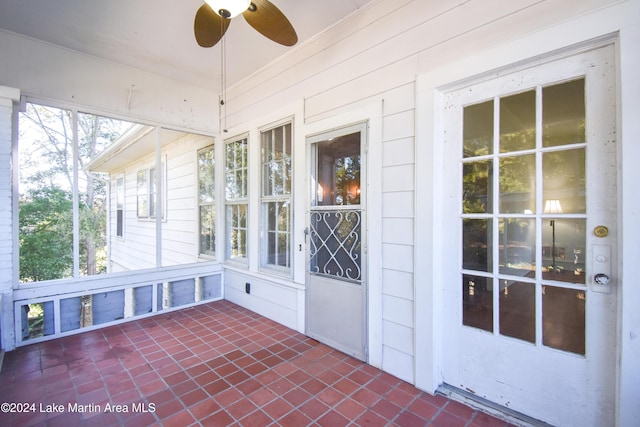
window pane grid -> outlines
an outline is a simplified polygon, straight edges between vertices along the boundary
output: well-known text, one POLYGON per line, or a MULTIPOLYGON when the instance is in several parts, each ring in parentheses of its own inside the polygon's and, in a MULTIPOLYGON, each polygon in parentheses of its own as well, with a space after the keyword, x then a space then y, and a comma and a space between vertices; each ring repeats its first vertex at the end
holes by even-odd
MULTIPOLYGON (((155 218, 157 209, 156 206, 157 184, 158 175, 155 168, 150 168, 137 171, 137 216, 140 218, 155 218)), ((164 216, 164 211, 162 215, 164 216)))
POLYGON ((239 200, 247 199, 247 191, 248 181, 247 176, 248 172, 247 157, 247 139, 226 144, 226 163, 225 167, 226 177, 226 201, 239 200))
POLYGON ((149 171, 149 215, 151 218, 155 218, 156 212, 156 177, 155 168, 150 168, 149 171))
POLYGON ((261 213, 262 219, 261 266, 290 269, 291 265, 291 214, 290 210, 291 202, 291 170, 292 166, 291 147, 291 123, 261 132, 261 168, 262 172, 261 213))
POLYGON ((124 178, 118 178, 116 181, 116 236, 123 237, 124 221, 124 178))
POLYGON ((215 256, 215 221, 216 217, 215 212, 215 154, 214 145, 198 151, 198 192, 199 214, 199 252, 206 255, 215 256))
POLYGON ((228 236, 227 243, 227 259, 241 259, 247 257, 247 204, 230 204, 226 206, 227 229, 228 236))
POLYGON ((225 187, 226 221, 226 259, 247 260, 247 244, 248 224, 247 220, 248 204, 248 140, 245 138, 225 144, 225 169, 226 183, 225 187))
POLYGON ((463 152, 461 158, 462 194, 461 214, 462 242, 462 258, 463 324, 501 335, 584 355, 584 329, 586 218, 586 203, 584 78, 577 81, 536 88, 514 95, 507 95, 463 108, 463 152), (561 337, 565 332, 573 336, 569 341, 561 337))
POLYGON ((137 173, 137 217, 147 217, 149 212, 147 188, 147 170, 142 170, 137 173))

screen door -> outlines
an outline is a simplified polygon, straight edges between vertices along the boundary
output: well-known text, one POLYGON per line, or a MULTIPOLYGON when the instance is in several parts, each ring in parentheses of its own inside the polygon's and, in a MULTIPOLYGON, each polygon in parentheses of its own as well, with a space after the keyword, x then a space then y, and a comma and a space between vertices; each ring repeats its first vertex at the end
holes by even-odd
POLYGON ((308 138, 311 168, 311 183, 308 225, 307 318, 307 335, 362 360, 366 360, 366 291, 364 249, 365 245, 364 184, 364 164, 363 147, 366 136, 366 124, 359 124, 308 138))

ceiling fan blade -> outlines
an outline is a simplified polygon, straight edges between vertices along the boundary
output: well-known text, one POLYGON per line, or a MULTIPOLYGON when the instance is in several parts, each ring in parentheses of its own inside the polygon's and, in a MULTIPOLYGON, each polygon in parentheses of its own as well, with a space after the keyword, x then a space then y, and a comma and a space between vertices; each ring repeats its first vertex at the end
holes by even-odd
POLYGON ((256 30, 266 37, 280 44, 287 46, 292 46, 296 44, 298 39, 297 35, 292 25, 286 17, 277 7, 267 0, 252 0, 251 6, 242 14, 247 22, 256 30))
POLYGON ((230 19, 225 19, 221 17, 212 10, 210 6, 205 3, 197 11, 194 22, 194 32, 197 43, 202 47, 212 47, 220 40, 226 31, 230 23, 230 19))

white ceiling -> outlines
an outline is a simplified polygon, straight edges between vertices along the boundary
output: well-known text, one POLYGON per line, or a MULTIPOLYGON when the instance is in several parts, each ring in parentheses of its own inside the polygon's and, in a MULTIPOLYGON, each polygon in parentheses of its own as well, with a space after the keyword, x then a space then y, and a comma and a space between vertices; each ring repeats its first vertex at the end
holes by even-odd
MULTIPOLYGON (((220 88, 220 43, 212 48, 206 49, 198 46, 193 35, 193 22, 196 11, 202 4, 203 0, 0 0, 0 29, 9 31, 65 47, 74 50, 200 86, 220 88)), ((239 16, 234 18, 225 36, 227 49, 227 84, 231 86, 293 48, 282 46, 262 36, 239 16)), ((298 34, 298 46, 373 0, 271 0, 289 19, 298 34)))

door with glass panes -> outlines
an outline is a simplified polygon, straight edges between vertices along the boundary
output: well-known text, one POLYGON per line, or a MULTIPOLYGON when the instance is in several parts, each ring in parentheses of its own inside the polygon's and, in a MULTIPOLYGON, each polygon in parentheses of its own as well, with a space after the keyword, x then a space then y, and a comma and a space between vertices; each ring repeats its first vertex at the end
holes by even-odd
POLYGON ((554 425, 600 426, 613 424, 615 397, 616 273, 616 175, 614 47, 604 46, 500 76, 445 94, 446 164, 451 166, 449 175, 446 234, 452 237, 445 277, 444 383, 554 425))
POLYGON ((361 360, 366 360, 366 272, 365 251, 366 237, 365 202, 365 160, 363 149, 366 139, 366 122, 334 130, 307 138, 311 167, 311 183, 308 222, 308 258, 306 304, 307 335, 361 360))

